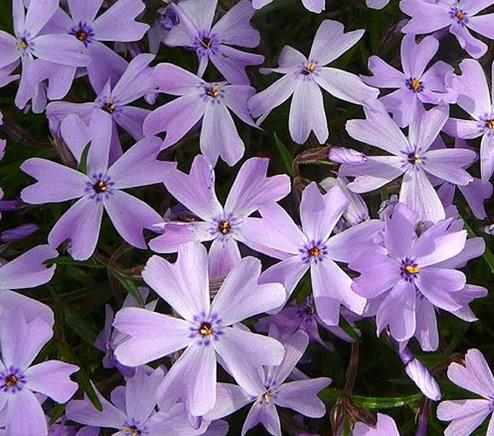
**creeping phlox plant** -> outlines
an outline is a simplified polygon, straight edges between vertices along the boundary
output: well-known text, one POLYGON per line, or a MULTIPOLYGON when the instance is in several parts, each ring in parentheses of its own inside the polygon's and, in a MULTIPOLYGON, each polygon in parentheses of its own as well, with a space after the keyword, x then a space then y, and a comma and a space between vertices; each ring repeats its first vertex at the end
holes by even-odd
POLYGON ((0 0, 0 436, 41 436, 342 435, 366 436, 494 434, 494 298, 488 290, 494 283, 494 208, 492 179, 494 164, 494 0, 0 0))

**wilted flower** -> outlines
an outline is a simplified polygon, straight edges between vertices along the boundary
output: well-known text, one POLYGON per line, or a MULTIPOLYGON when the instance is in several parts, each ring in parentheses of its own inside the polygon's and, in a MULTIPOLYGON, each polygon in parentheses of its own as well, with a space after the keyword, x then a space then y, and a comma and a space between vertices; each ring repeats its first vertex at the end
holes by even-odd
POLYGON ((46 419, 40 403, 35 393, 39 393, 48 397, 59 403, 65 403, 73 396, 78 387, 77 383, 70 380, 70 375, 80 369, 76 366, 56 360, 50 360, 34 365, 32 363, 36 356, 53 335, 52 327, 44 321, 37 318, 28 323, 21 311, 13 309, 0 312, 0 347, 1 351, 0 370, 0 410, 6 407, 6 431, 8 435, 46 435, 48 431, 46 419))
POLYGON ((165 39, 165 45, 186 47, 195 51, 199 60, 198 76, 202 77, 210 60, 222 75, 233 84, 242 84, 246 85, 250 83, 245 71, 246 66, 261 64, 264 60, 263 56, 256 54, 244 52, 230 46, 253 48, 258 46, 260 41, 259 32, 252 27, 249 22, 255 11, 248 0, 242 0, 230 9, 214 26, 212 25, 218 0, 183 0, 173 6, 180 21, 177 25, 171 28, 165 39))
POLYGON ((181 68, 172 64, 159 64, 155 69, 155 80, 162 92, 180 97, 156 109, 145 118, 143 127, 145 135, 152 135, 165 131, 166 135, 163 145, 164 149, 177 143, 181 139, 202 119, 202 124, 199 142, 201 151, 214 167, 219 156, 231 166, 237 163, 244 154, 244 144, 238 133, 229 110, 250 126, 256 126, 247 110, 247 101, 255 92, 254 88, 244 85, 235 85, 225 82, 209 83, 181 68))
POLYGON ((263 70, 269 73, 273 72, 285 75, 263 91, 257 94, 248 101, 249 108, 254 118, 258 118, 258 124, 262 123, 274 108, 280 105, 293 94, 289 117, 289 129, 292 139, 296 142, 302 144, 307 140, 312 130, 321 144, 327 140, 329 133, 323 102, 322 88, 337 98, 357 104, 363 104, 369 99, 374 100, 377 96, 379 91, 365 85, 357 76, 342 70, 325 66, 339 57, 353 46, 362 38, 364 31, 360 30, 344 33, 344 28, 341 23, 330 20, 324 20, 317 31, 308 58, 294 48, 287 46, 283 48, 278 61, 280 67, 263 70))
MULTIPOLYGON (((447 373, 449 380, 453 383, 466 390, 474 393, 482 397, 482 399, 449 400, 441 402, 437 409, 437 416, 440 420, 447 421, 451 421, 444 433, 446 436, 469 435, 475 431, 488 416, 492 414, 493 410, 492 404, 494 396, 494 378, 486 360, 480 351, 476 349, 471 349, 466 353, 464 363, 460 363, 454 362, 450 364, 447 373)), ((486 434, 489 435, 494 433, 494 421, 491 417, 486 434)))
POLYGON ((200 243, 193 242, 180 246, 176 263, 172 264, 157 255, 150 258, 142 274, 145 282, 161 296, 183 319, 153 312, 139 308, 125 308, 117 313, 113 326, 131 338, 116 347, 115 356, 124 365, 135 366, 147 363, 185 348, 183 353, 170 369, 158 391, 158 395, 162 400, 162 407, 166 409, 180 399, 184 402, 188 411, 195 416, 202 416, 214 406, 216 399, 215 393, 217 360, 246 391, 256 393, 258 385, 258 369, 260 365, 276 365, 281 362, 284 352, 283 346, 277 340, 231 326, 249 317, 278 307, 284 302, 285 292, 280 284, 257 284, 262 265, 259 260, 251 257, 245 258, 238 262, 225 279, 214 300, 210 304, 207 251, 200 243))
POLYGON ((475 58, 479 58, 487 52, 487 44, 473 37, 469 30, 473 31, 488 38, 494 38, 494 33, 491 25, 492 15, 488 14, 477 16, 478 13, 493 4, 494 0, 443 0, 439 1, 421 0, 401 0, 400 9, 406 14, 411 16, 410 22, 402 28, 402 32, 413 34, 425 34, 447 28, 457 39, 461 47, 465 49, 469 55, 475 58))
POLYGON ((425 69, 437 52, 439 47, 439 41, 432 36, 426 37, 417 44, 415 40, 415 35, 405 35, 401 44, 401 60, 403 72, 399 71, 377 56, 371 56, 368 61, 368 67, 374 76, 360 76, 364 83, 377 88, 390 89, 398 89, 380 98, 380 100, 388 111, 392 113, 395 121, 400 127, 408 126, 415 116, 414 112, 425 103, 430 104, 441 104, 454 103, 457 97, 456 92, 448 90, 445 83, 445 77, 454 71, 453 67, 442 61, 437 61, 426 72, 425 69))

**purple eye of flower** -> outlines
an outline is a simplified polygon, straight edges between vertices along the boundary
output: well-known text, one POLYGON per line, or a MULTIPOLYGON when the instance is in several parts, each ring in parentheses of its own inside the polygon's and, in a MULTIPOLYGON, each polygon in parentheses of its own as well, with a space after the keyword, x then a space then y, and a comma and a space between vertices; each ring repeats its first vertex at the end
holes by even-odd
POLYGON ((25 50, 29 47, 29 43, 27 41, 25 37, 24 37, 20 39, 19 39, 16 46, 18 50, 25 50))
POLYGON ((210 337, 214 336, 214 329, 211 324, 212 323, 207 322, 203 322, 200 327, 199 330, 199 332, 202 336, 211 338, 210 337))
POLYGON ((273 391, 272 393, 271 389, 267 389, 265 393, 263 394, 259 394, 257 398, 257 400, 260 404, 261 403, 269 404, 273 396, 273 391))
POLYGON ((302 72, 304 75, 308 75, 313 74, 317 67, 317 64, 313 62, 308 62, 310 63, 307 63, 302 71, 302 72))
POLYGON ((91 181, 87 182, 85 190, 86 194, 90 196, 91 199, 95 199, 96 201, 100 201, 103 196, 107 196, 112 194, 112 187, 114 184, 112 180, 107 176, 103 174, 96 174, 91 177, 91 181))
POLYGON ((202 345, 210 345, 211 342, 217 340, 223 333, 223 328, 221 324, 221 320, 217 314, 212 314, 207 317, 203 312, 201 314, 193 317, 194 324, 190 328, 190 338, 197 337, 202 345))
POLYGON ((0 383, 2 383, 0 386, 0 390, 4 391, 4 392, 8 391, 15 392, 22 390, 22 385, 25 384, 25 378, 21 372, 17 370, 10 368, 8 373, 3 373, 5 374, 0 373, 0 383))
POLYGON ((490 130, 494 130, 494 119, 489 119, 485 121, 485 128, 489 129, 490 130))
POLYGON ((304 248, 299 250, 303 257, 303 261, 306 263, 314 262, 317 263, 322 261, 324 257, 328 252, 326 246, 322 242, 318 241, 312 241, 311 243, 304 246, 304 248))
POLYGON ((217 97, 221 96, 221 88, 217 85, 213 85, 213 86, 206 88, 206 95, 213 98, 217 98, 217 97))
POLYGON ((91 43, 94 36, 94 33, 92 29, 88 24, 83 22, 79 22, 79 24, 75 26, 70 30, 69 34, 74 36, 87 47, 89 43, 91 43))
POLYGON ((459 23, 463 25, 467 22, 468 22, 468 16, 466 12, 461 9, 457 7, 452 7, 449 13, 450 17, 455 20, 459 23))
POLYGON ((110 114, 110 115, 114 113, 116 109, 116 105, 114 102, 110 101, 109 101, 102 104, 101 109, 110 114))
POLYGON ((411 78, 406 80, 406 85, 408 88, 409 89, 416 93, 419 93, 423 91, 424 87, 422 81, 416 78, 411 78))
POLYGON ((409 163, 413 165, 417 165, 422 163, 422 159, 419 154, 420 153, 415 152, 414 152, 407 154, 407 159, 409 163))
POLYGON ((418 267, 417 263, 409 259, 405 259, 402 261, 401 270, 401 277, 408 281, 412 281, 417 277, 420 272, 420 268, 418 267))
POLYGON ((140 430, 134 426, 129 426, 131 427, 124 427, 122 430, 126 436, 141 436, 141 430, 140 430))
POLYGON ((221 234, 225 235, 231 232, 231 224, 226 220, 222 220, 224 221, 220 221, 218 225, 218 230, 221 234))
POLYGON ((102 193, 107 192, 108 188, 106 184, 103 180, 99 180, 98 182, 93 185, 93 188, 96 193, 102 193))

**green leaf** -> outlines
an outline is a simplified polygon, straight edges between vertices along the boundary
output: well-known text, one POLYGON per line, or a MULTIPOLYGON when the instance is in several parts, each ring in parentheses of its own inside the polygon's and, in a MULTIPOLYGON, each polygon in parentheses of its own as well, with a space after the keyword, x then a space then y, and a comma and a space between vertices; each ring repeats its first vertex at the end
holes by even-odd
POLYGON ((292 157, 290 153, 286 147, 281 141, 278 137, 276 133, 274 133, 274 140, 280 154, 283 162, 289 175, 292 176, 292 161, 293 161, 292 157))
POLYGON ((89 150, 91 143, 88 143, 84 148, 81 157, 80 161, 78 165, 77 170, 85 174, 87 173, 87 161, 89 150))
POLYGON ((93 329, 87 322, 67 306, 64 306, 64 316, 66 324, 81 338, 93 347, 97 337, 97 333, 93 329))
MULTIPOLYGON (((494 255, 490 249, 486 247, 484 253, 483 252, 483 257, 489 267, 492 274, 494 274, 494 255)), ((468 223, 464 220, 463 220, 465 224, 465 227, 468 233, 471 237, 477 237, 477 236, 474 231, 468 223)))
POLYGON ((53 407, 49 423, 50 427, 52 425, 64 414, 65 410, 65 405, 61 404, 57 404, 53 407))
POLYGON ((353 394, 352 399, 356 405, 366 409, 381 409, 402 407, 402 406, 411 404, 416 403, 422 398, 423 394, 421 393, 417 393, 411 395, 399 397, 370 397, 354 395, 353 394))
POLYGON ((77 261, 67 256, 63 256, 61 257, 55 258, 45 261, 45 265, 50 266, 54 264, 59 265, 70 265, 82 267, 93 268, 97 268, 102 269, 107 267, 99 262, 96 258, 92 257, 87 261, 77 261))
POLYGON ((115 275, 118 280, 127 292, 138 302, 142 308, 145 304, 141 296, 138 288, 134 282, 121 274, 115 271, 115 275))
POLYGON ((354 341, 359 342, 361 338, 359 334, 349 322, 342 316, 340 318, 340 326, 354 341))

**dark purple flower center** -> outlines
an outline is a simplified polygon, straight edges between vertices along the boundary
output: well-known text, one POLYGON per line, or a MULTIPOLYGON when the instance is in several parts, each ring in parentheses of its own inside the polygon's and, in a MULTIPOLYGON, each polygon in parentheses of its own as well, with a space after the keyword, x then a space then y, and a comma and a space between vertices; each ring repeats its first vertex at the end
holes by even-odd
POLYGON ((83 22, 79 22, 77 25, 73 26, 69 32, 69 34, 74 36, 87 47, 93 40, 94 35, 94 31, 92 29, 87 23, 83 22))
POLYGON ((218 226, 218 230, 221 234, 225 235, 231 232, 231 226, 228 220, 223 220, 219 222, 218 226))
POLYGON ((93 187, 94 191, 97 193, 103 193, 108 191, 108 188, 106 184, 103 180, 100 180, 94 184, 93 187))
POLYGON ((407 281, 411 281, 415 280, 420 272, 420 268, 419 268, 417 263, 414 261, 410 259, 406 258, 406 259, 402 260, 401 267, 401 277, 407 281))
POLYGON ((213 85, 211 86, 206 88, 206 95, 212 98, 217 98, 221 96, 221 88, 217 85, 213 85))
POLYGON ((417 165, 422 163, 422 159, 419 153, 417 152, 410 152, 412 153, 408 153, 407 157, 408 163, 410 163, 412 165, 417 165))
POLYGON ((213 341, 217 340, 223 334, 223 330, 222 321, 217 314, 213 313, 208 316, 203 312, 202 313, 193 317, 193 323, 190 328, 190 332, 189 337, 194 338, 198 338, 201 345, 210 345, 213 341))
POLYGON ((322 261, 324 257, 328 252, 326 245, 321 242, 323 241, 311 241, 311 243, 307 244, 303 248, 299 250, 303 257, 304 263, 313 263, 311 262, 317 263, 322 261))
POLYGON ((257 400, 259 403, 263 403, 268 404, 272 401, 274 394, 270 388, 268 388, 263 394, 259 394, 257 398, 257 400))
POLYGON ((490 130, 494 130, 494 119, 489 119, 485 121, 485 128, 489 129, 490 130))
POLYGON ((467 23, 468 23, 469 19, 468 14, 463 10, 461 9, 456 6, 451 8, 449 12, 449 16, 458 23, 463 26, 467 23))
POLYGON ((220 42, 218 38, 215 34, 207 32, 199 32, 199 34, 195 37, 194 46, 198 55, 201 57, 207 56, 209 52, 212 54, 216 54, 219 50, 220 46, 220 42))
POLYGON ((92 199, 99 201, 104 197, 112 194, 113 188, 114 183, 109 176, 100 173, 98 174, 94 174, 90 179, 92 180, 87 182, 85 190, 86 194, 92 199))
POLYGON ((8 371, 4 373, 0 373, 0 390, 7 392, 17 392, 21 390, 26 381, 24 376, 20 370, 11 367, 8 371))
POLYGON ((146 435, 149 433, 146 427, 146 426, 141 425, 135 418, 132 418, 123 425, 122 431, 125 436, 141 436, 146 435))
POLYGON ((101 109, 111 115, 114 113, 117 107, 115 103, 111 101, 107 101, 101 105, 101 109))
POLYGON ((21 38, 20 38, 17 43, 17 46, 16 46, 18 50, 25 50, 29 47, 29 43, 27 41, 25 37, 21 38))
POLYGON ((409 78, 411 79, 407 79, 405 83, 406 83, 407 88, 416 93, 419 93, 423 91, 424 87, 422 81, 416 78, 409 78))

